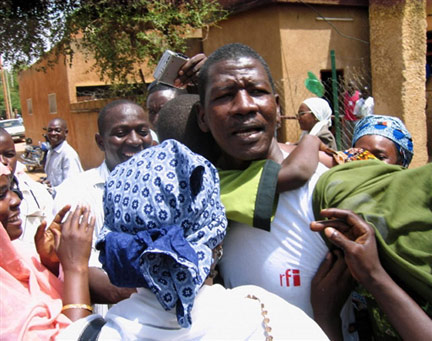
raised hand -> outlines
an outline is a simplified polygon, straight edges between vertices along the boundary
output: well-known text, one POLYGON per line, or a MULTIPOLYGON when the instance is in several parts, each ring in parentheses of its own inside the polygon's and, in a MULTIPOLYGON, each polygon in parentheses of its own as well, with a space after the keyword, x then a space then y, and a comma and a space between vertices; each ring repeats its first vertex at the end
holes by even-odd
POLYGON ((191 57, 179 70, 178 77, 173 84, 177 87, 182 87, 188 85, 197 85, 197 81, 199 72, 202 66, 207 58, 205 54, 201 53, 191 57))
POLYGON ((61 230, 61 223, 67 213, 70 209, 70 205, 66 205, 58 212, 53 221, 47 229, 46 226, 47 224, 45 220, 40 224, 34 237, 36 249, 40 257, 41 262, 52 272, 56 275, 58 275, 59 265, 60 260, 57 255, 56 249, 58 248, 58 244, 60 240, 61 230))
MULTIPOLYGON (((91 314, 90 302, 88 261, 91 249, 95 218, 90 216, 90 211, 88 207, 78 206, 67 218, 63 224, 60 239, 58 242, 57 253, 63 268, 64 276, 63 305, 64 303, 63 313, 73 321, 91 314)), ((55 235, 56 243, 59 236, 55 235)))
POLYGON ((88 207, 77 206, 75 210, 70 214, 62 225, 61 231, 61 235, 55 233, 54 236, 56 245, 57 245, 56 251, 64 270, 73 269, 80 269, 83 267, 87 267, 91 249, 95 218, 90 216, 90 211, 88 207))

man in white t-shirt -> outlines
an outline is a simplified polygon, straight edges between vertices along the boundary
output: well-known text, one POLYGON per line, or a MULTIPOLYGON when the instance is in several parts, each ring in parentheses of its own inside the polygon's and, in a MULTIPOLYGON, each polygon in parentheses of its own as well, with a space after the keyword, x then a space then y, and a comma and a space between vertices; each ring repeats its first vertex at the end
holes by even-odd
MULTIPOLYGON (((281 163, 285 156, 274 136, 277 125, 278 97, 275 92, 272 78, 266 62, 253 50, 241 44, 230 44, 220 48, 211 55, 201 69, 199 86, 201 107, 198 119, 201 130, 211 133, 221 152, 217 166, 223 169, 246 169, 252 161, 268 159, 281 163)), ((307 183, 298 189, 280 195, 275 217, 268 231, 237 223, 231 225, 224 243, 224 254, 220 268, 225 284, 229 287, 252 284, 260 286, 282 297, 301 308, 309 315, 313 316, 311 301, 311 282, 329 250, 321 236, 311 231, 309 225, 311 221, 315 220, 312 209, 312 192, 318 178, 326 169, 323 165, 319 165, 315 173, 307 183)), ((348 325, 349 317, 342 313, 344 335, 348 337, 348 325)))
POLYGON ((126 161, 135 154, 152 145, 152 139, 149 124, 143 108, 134 102, 127 100, 116 100, 106 105, 99 114, 98 121, 99 132, 95 136, 96 143, 105 155, 105 159, 100 166, 86 171, 68 179, 57 188, 54 204, 54 213, 68 203, 73 206, 79 204, 89 206, 95 219, 93 246, 89 263, 91 272, 90 283, 93 294, 98 293, 99 300, 109 303, 114 303, 129 296, 131 291, 127 289, 123 289, 112 286, 108 278, 101 268, 98 258, 99 253, 94 247, 97 236, 103 225, 104 221, 103 196, 105 182, 112 170, 119 164, 126 161))

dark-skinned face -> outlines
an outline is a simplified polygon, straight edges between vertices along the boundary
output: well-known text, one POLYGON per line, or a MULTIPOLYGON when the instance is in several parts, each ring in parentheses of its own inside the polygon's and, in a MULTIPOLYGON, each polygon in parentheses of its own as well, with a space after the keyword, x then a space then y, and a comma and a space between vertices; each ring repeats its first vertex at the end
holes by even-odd
POLYGON ((134 155, 142 150, 151 146, 152 140, 149 124, 143 109, 140 106, 131 104, 121 104, 111 109, 105 118, 104 127, 104 133, 96 135, 96 141, 101 150, 105 152, 105 159, 109 170, 114 169, 116 165, 126 161, 134 155))
MULTIPOLYGON (((17 194, 13 192, 10 188, 10 172, 8 172, 7 175, 3 173, 0 177, 0 221, 3 226, 8 234, 10 239, 14 240, 20 237, 22 233, 21 224, 21 220, 19 216, 20 212, 19 207, 21 201, 17 194)), ((0 167, 6 167, 1 165, 0 167)))
POLYGON ((149 116, 149 120, 152 127, 152 129, 156 131, 157 124, 159 112, 163 106, 169 101, 175 97, 175 91, 171 90, 161 90, 152 93, 148 96, 146 104, 149 116))
POLYGON ((66 138, 68 130, 67 129, 63 122, 59 120, 53 120, 49 122, 47 129, 47 135, 48 141, 49 141, 52 148, 54 148, 61 144, 66 138))
POLYGON ((10 169, 12 174, 16 171, 17 156, 15 148, 15 145, 10 135, 6 133, 2 134, 0 134, 0 162, 2 163, 10 169))
POLYGON ((384 162, 389 164, 402 165, 401 158, 399 157, 399 153, 394 142, 387 138, 379 135, 364 135, 356 141, 354 147, 358 148, 362 148, 369 151, 376 157, 384 162))
POLYGON ((314 126, 317 122, 318 121, 315 116, 310 109, 306 104, 302 103, 299 107, 297 115, 298 120, 301 130, 307 131, 309 132, 314 126))
POLYGON ((234 166, 249 161, 267 158, 273 140, 277 123, 278 99, 274 94, 267 74, 261 63, 255 59, 248 57, 244 57, 237 60, 225 60, 216 63, 209 67, 207 86, 205 92, 205 101, 200 111, 199 120, 200 127, 204 131, 210 131, 222 152, 222 156, 234 166))

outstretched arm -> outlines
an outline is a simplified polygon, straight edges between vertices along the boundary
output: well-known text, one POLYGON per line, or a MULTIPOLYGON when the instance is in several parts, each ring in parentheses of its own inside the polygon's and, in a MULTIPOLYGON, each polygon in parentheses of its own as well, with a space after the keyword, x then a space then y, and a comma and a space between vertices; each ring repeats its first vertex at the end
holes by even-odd
POLYGON ((344 251, 345 260, 352 276, 366 288, 373 296, 384 313, 386 313, 390 322, 403 339, 422 340, 432 340, 432 321, 427 315, 409 295, 396 284, 382 266, 379 260, 374 229, 366 222, 351 211, 331 208, 321 211, 321 215, 330 220, 311 222, 311 229, 315 231, 324 231, 327 238, 334 244, 344 251))
POLYGON ((78 206, 73 213, 70 213, 66 220, 62 225, 61 234, 55 232, 56 241, 58 240, 57 254, 61 262, 64 274, 63 302, 64 308, 63 313, 73 321, 75 321, 90 314, 92 312, 84 308, 72 307, 66 310, 64 306, 77 304, 90 306, 89 279, 88 258, 89 260, 95 219, 90 216, 90 210, 86 207, 82 207, 78 206))

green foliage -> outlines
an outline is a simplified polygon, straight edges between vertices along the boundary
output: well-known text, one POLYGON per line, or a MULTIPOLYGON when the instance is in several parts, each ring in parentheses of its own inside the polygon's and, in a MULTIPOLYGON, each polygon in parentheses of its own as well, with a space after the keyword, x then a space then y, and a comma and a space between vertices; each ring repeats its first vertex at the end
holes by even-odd
POLYGON ((78 8, 79 0, 1 0, 0 5, 0 50, 6 62, 10 63, 17 67, 23 67, 32 63, 45 54, 45 51, 59 42, 63 39, 65 19, 68 16, 78 8))
MULTIPOLYGON (((9 90, 11 102, 11 110, 17 109, 20 114, 21 112, 21 105, 19 95, 19 91, 16 71, 11 73, 4 69, 5 77, 9 90)), ((4 99, 4 92, 3 87, 4 85, 0 77, 0 114, 4 119, 6 116, 6 107, 4 99)))
POLYGON ((161 0, 157 1, 149 0, 44 0, 35 1, 27 0, 7 0, 0 10, 0 15, 5 15, 6 19, 0 26, 0 33, 8 31, 5 37, 0 34, 0 49, 5 51, 5 59, 17 65, 27 64, 40 56, 44 56, 47 46, 56 46, 54 57, 63 54, 73 57, 73 48, 78 47, 89 57, 95 58, 94 68, 100 75, 101 79, 109 79, 115 84, 130 82, 134 83, 143 81, 143 76, 136 72, 136 66, 146 63, 153 66, 167 48, 180 52, 185 51, 187 35, 195 29, 205 28, 228 16, 216 0, 161 0))

